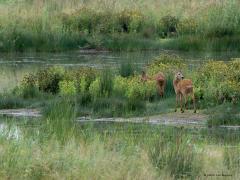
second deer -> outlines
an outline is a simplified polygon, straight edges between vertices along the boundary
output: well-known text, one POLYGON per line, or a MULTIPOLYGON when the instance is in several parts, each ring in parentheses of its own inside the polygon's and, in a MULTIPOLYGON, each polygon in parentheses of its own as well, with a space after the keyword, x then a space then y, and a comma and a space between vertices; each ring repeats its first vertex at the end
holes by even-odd
POLYGON ((157 89, 160 96, 163 97, 164 95, 165 88, 166 84, 166 80, 164 74, 161 72, 158 73, 152 77, 147 76, 146 72, 144 71, 142 71, 142 73, 141 80, 144 81, 151 80, 155 80, 156 82, 157 89))

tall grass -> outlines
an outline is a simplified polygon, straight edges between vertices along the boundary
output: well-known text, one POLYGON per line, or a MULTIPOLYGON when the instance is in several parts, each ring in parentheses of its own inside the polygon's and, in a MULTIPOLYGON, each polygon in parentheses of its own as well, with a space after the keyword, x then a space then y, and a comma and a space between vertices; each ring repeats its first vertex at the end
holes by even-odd
POLYGON ((137 69, 136 65, 137 67, 137 65, 132 62, 121 62, 119 69, 119 74, 123 77, 128 77, 132 76, 136 73, 137 69))
POLYGON ((215 50, 220 50, 239 49, 238 42, 239 37, 240 15, 238 9, 239 3, 237 0, 221 1, 216 0, 210 1, 205 0, 201 1, 178 1, 150 0, 144 1, 138 0, 133 2, 124 0, 125 1, 96 0, 86 1, 64 0, 58 1, 54 0, 44 1, 38 0, 10 1, 0 1, 0 51, 24 51, 28 50, 41 51, 55 51, 71 49, 82 47, 95 48, 107 48, 113 50, 131 50, 146 49, 171 48, 183 50, 205 50, 209 48, 215 50), (173 41, 159 41, 159 38, 169 38, 173 41))
MULTIPOLYGON (((170 134, 171 130, 160 134, 145 126, 139 126, 139 127, 128 125, 121 130, 121 125, 116 128, 108 129, 105 124, 104 129, 86 128, 81 127, 80 136, 69 136, 68 140, 63 145, 61 140, 54 138, 42 140, 41 136, 46 136, 36 131, 30 131, 33 133, 23 133, 28 135, 24 136, 17 140, 13 139, 8 139, 2 135, 0 137, 1 154, 0 159, 0 174, 2 178, 9 178, 13 179, 17 178, 24 179, 73 178, 89 179, 94 177, 98 179, 153 179, 160 178, 164 175, 168 177, 178 177, 185 173, 189 173, 190 177, 197 177, 195 162, 200 165, 202 161, 198 161, 194 158, 197 156, 195 149, 188 149, 189 145, 187 141, 178 141, 177 133, 170 134), (155 167, 156 158, 160 156, 167 157, 163 164, 163 168, 161 174, 155 167), (153 148, 154 150, 159 142, 170 142, 163 145, 167 152, 163 154, 158 151, 152 154, 153 148), (179 163, 172 165, 175 159, 179 163), (183 148, 176 148, 179 146, 183 148)), ((61 133, 62 139, 65 138, 66 133, 61 133)), ((60 116, 55 114, 56 118, 60 116)), ((28 131, 27 128, 22 130, 28 131)), ((45 133, 49 133, 47 130, 45 133)))
POLYGON ((43 137, 45 137, 44 134, 49 138, 53 137, 60 141, 64 143, 68 140, 73 136, 75 126, 74 121, 76 117, 76 112, 75 101, 68 99, 64 98, 66 99, 58 99, 54 101, 51 101, 48 105, 44 107, 43 111, 44 117, 45 122, 44 123, 40 133, 43 133, 43 137))

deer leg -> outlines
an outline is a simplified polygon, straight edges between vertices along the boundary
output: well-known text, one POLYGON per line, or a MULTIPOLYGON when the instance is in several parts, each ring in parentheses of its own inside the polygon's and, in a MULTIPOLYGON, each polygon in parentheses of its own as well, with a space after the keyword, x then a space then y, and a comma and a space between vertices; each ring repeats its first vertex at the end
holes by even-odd
POLYGON ((178 104, 179 95, 180 94, 176 93, 176 99, 175 112, 177 112, 177 108, 178 104))
POLYGON ((187 111, 188 107, 188 97, 186 96, 184 97, 185 101, 185 108, 187 111))
POLYGON ((166 85, 166 81, 164 81, 164 83, 162 87, 162 92, 164 96, 164 94, 166 85))
POLYGON ((194 109, 194 113, 196 113, 196 109, 195 98, 194 93, 192 93, 192 97, 194 109))
POLYGON ((183 96, 184 95, 180 94, 180 102, 181 112, 184 113, 183 107, 181 106, 183 106, 182 103, 183 96))
POLYGON ((163 88, 164 87, 160 86, 161 97, 163 98, 164 92, 163 88))

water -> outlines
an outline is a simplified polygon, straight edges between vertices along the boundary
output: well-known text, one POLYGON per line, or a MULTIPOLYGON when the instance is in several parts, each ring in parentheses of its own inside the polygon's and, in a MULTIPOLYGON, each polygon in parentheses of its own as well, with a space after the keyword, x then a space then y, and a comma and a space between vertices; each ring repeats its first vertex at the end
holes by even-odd
MULTIPOLYGON (((180 127, 160 125, 156 125, 145 123, 141 123, 117 122, 90 122, 88 123, 77 123, 79 133, 88 134, 92 134, 93 132, 105 135, 112 136, 118 134, 118 135, 129 136, 144 138, 148 138, 152 135, 156 134, 160 134, 164 137, 171 136, 178 134, 179 135, 184 134, 193 139, 198 143, 205 142, 210 145, 215 143, 227 146, 232 147, 233 144, 238 144, 240 139, 240 129, 230 129, 217 127, 215 128, 206 128, 184 127, 180 127)), ((30 134, 31 136, 33 132, 39 134, 40 133, 39 128, 41 123, 39 121, 35 121, 24 119, 8 119, 0 118, 0 136, 5 137, 9 139, 15 139, 17 140, 25 136, 29 130, 30 134), (25 122, 23 123, 18 121, 20 120, 25 122)))
POLYGON ((161 50, 159 51, 117 52, 111 52, 103 51, 101 52, 92 50, 84 51, 72 51, 61 53, 25 53, 3 54, 0 53, 0 91, 4 91, 16 87, 22 79, 24 75, 31 72, 35 72, 39 69, 45 67, 55 65, 59 65, 67 67, 76 67, 85 66, 101 68, 101 67, 106 66, 114 67, 118 65, 123 61, 131 61, 135 63, 140 67, 142 67, 146 64, 152 61, 154 57, 158 56, 163 53, 173 54, 178 55, 188 60, 189 64, 197 64, 200 62, 210 59, 225 60, 229 60, 232 58, 240 57, 240 52, 222 52, 218 53, 208 52, 201 53, 197 52, 182 52, 161 50))

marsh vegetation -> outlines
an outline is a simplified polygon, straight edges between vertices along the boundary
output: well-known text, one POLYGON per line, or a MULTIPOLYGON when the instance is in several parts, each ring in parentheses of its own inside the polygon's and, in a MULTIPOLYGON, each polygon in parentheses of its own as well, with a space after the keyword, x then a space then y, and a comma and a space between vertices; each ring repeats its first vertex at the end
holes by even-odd
POLYGON ((239 131, 234 131, 223 129, 198 129, 178 128, 162 126, 153 126, 146 124, 117 123, 109 124, 93 124, 89 123, 83 124, 77 124, 72 122, 75 110, 74 106, 69 106, 67 99, 57 104, 52 105, 41 121, 22 121, 11 119, 7 120, 9 126, 1 131, 0 141, 1 143, 0 174, 3 179, 60 179, 58 178, 85 179, 93 178, 100 179, 117 179, 121 178, 132 179, 177 179, 181 178, 192 179, 198 178, 203 179, 212 174, 216 176, 227 176, 234 179, 239 176, 239 131), (10 131, 17 126, 20 130, 20 136, 9 136, 10 131))
MULTIPOLYGON (((240 15, 238 0, 219 1, 175 0, 170 1, 160 0, 133 1, 123 0, 91 0, 87 1, 67 0, 0 0, 0 49, 1 53, 0 96, 0 109, 14 109, 23 108, 40 110, 42 116, 34 119, 0 116, 0 178, 5 179, 205 179, 210 176, 237 179, 240 174, 240 131, 220 128, 227 125, 240 125, 240 65, 239 54, 232 55, 240 49, 240 15), (155 115, 161 116, 168 113, 174 116, 175 102, 175 93, 173 85, 174 74, 180 70, 186 79, 191 79, 196 100, 197 116, 207 114, 206 124, 202 128, 180 125, 176 127, 147 123, 147 119, 141 122, 93 122, 87 121, 97 118, 120 118, 139 117, 143 118, 155 115), (198 57, 198 61, 175 55, 183 53, 180 51, 191 51, 195 56, 198 52, 207 53, 198 57), (164 94, 159 93, 155 77, 160 71, 164 77, 164 94), (218 55, 226 51, 230 54, 231 59, 227 62, 217 58, 209 59, 213 51, 218 55), (49 52, 64 51, 63 53, 34 53, 40 51, 49 52), (154 51, 160 49, 181 50, 177 51, 154 51), (141 75, 143 70, 147 78, 143 81, 141 75), (73 51, 66 53, 66 50, 77 49, 80 53, 73 51), (78 121, 78 117, 83 117, 86 121, 78 121), (18 70, 29 65, 27 70, 18 70), (142 50, 152 50, 145 54, 142 50), (13 72, 10 76, 7 71, 13 72), (12 81, 10 87, 6 86, 12 81), (133 57, 130 53, 136 53, 133 57)), ((186 113, 193 113, 192 99, 188 99, 190 109, 186 113)))
MULTIPOLYGON (((51 102, 56 102, 65 98, 69 99, 69 103, 76 104, 77 112, 77 116, 105 117, 118 117, 141 116, 158 114, 162 112, 173 112, 175 107, 175 94, 173 86, 173 80, 175 72, 181 69, 185 77, 192 79, 194 86, 194 92, 198 111, 203 110, 210 114, 212 119, 209 124, 239 124, 238 118, 240 90, 239 77, 239 58, 229 62, 217 61, 209 61, 193 67, 188 65, 185 60, 177 56, 163 54, 155 59, 143 68, 150 78, 161 71, 166 75, 166 84, 164 96, 160 98, 155 79, 150 79, 147 81, 141 81, 141 68, 130 62, 124 63, 115 68, 109 68, 99 69, 87 67, 75 68, 72 67, 66 68, 59 66, 52 66, 43 68, 36 72, 28 74, 22 79, 21 84, 8 92, 2 93, 1 104, 1 108, 14 108, 25 107, 40 108, 45 107, 46 109, 52 106, 51 102), (231 122, 227 112, 232 115, 233 120, 231 122), (220 123, 216 123, 213 119, 217 119, 220 123), (212 107, 212 111, 205 110, 212 107), (224 112, 225 116, 218 114, 224 112), (217 113, 211 113, 215 109, 217 113), (227 119, 222 121, 218 119, 227 119), (221 111, 222 108, 227 110, 221 111), (220 117, 214 117, 215 115, 220 117)), ((190 109, 194 109, 191 100, 188 98, 190 109)))
POLYGON ((144 2, 139 0, 132 2, 126 0, 120 1, 96 0, 87 1, 63 0, 59 1, 51 0, 47 1, 37 0, 6 0, 0 2, 0 51, 58 51, 70 49, 85 48, 105 49, 114 50, 124 50, 157 49, 161 48, 185 50, 239 50, 239 38, 240 14, 238 10, 239 4, 237 0, 220 1, 216 0, 210 1, 205 0, 201 1, 194 0, 192 1, 163 1, 149 0, 144 2))

